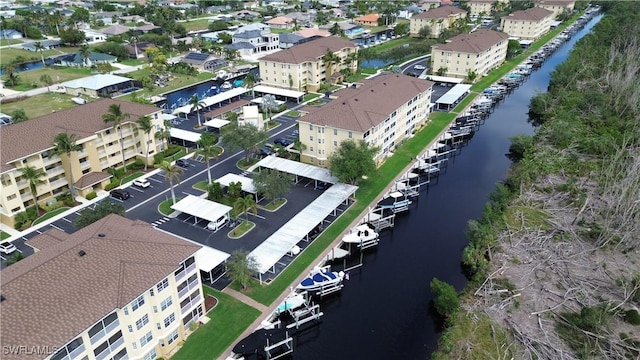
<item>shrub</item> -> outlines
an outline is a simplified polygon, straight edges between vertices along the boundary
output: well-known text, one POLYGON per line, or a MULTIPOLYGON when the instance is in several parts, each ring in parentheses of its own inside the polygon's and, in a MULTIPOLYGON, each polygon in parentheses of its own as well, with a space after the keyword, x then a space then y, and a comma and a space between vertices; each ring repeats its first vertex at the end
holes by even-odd
POLYGON ((65 203, 58 201, 56 201, 48 205, 45 203, 39 204, 40 208, 46 212, 54 211, 55 210, 62 207, 66 204, 65 203))
POLYGON ((127 166, 129 170, 139 170, 144 168, 144 162, 140 159, 136 159, 136 160, 134 163, 127 166))
POLYGON ((26 227, 30 226, 31 222, 31 220, 29 217, 28 213, 25 211, 18 213, 15 216, 15 221, 14 228, 18 230, 22 230, 24 225, 28 225, 26 227))
POLYGON ((34 220, 37 218, 38 214, 37 208, 35 206, 31 206, 26 209, 27 216, 28 215, 29 220, 34 220))
POLYGON ((107 185, 105 186, 105 190, 108 191, 109 191, 119 186, 119 181, 115 180, 113 181, 112 181, 107 185))
POLYGON ((624 317, 626 321, 630 324, 635 325, 640 325, 640 315, 637 310, 633 309, 632 309, 625 311, 624 317))
POLYGON ((431 290, 434 294, 434 307, 439 314, 448 320, 453 318, 459 309, 459 301, 457 293, 453 286, 436 278, 433 278, 430 284, 431 290))
POLYGON ((161 152, 154 155, 154 164, 160 164, 164 161, 165 157, 164 153, 161 152))
POLYGON ((181 147, 177 146, 171 146, 163 152, 166 157, 174 155, 179 152, 181 151, 181 147))
POLYGON ((89 200, 95 199, 97 197, 97 193, 94 191, 91 192, 86 195, 86 199, 89 200))

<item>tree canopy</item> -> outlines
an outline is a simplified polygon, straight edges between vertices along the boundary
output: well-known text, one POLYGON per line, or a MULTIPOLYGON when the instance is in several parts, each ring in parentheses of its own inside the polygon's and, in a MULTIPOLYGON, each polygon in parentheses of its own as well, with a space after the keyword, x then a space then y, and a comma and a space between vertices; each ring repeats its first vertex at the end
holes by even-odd
POLYGON ((342 141, 336 150, 329 158, 330 165, 329 166, 331 173, 335 176, 342 182, 353 184, 357 184, 360 179, 364 176, 369 176, 375 172, 376 168, 374 157, 379 151, 378 147, 371 147, 364 140, 354 141, 352 140, 342 141))
POLYGON ((269 135, 266 131, 258 129, 254 124, 237 125, 237 121, 229 125, 231 126, 225 132, 222 137, 222 142, 225 146, 229 146, 230 150, 241 148, 245 154, 245 161, 248 161, 251 153, 257 146, 259 144, 263 143, 268 139, 269 135))
POLYGON ((253 258, 249 254, 246 250, 236 250, 231 255, 231 256, 227 262, 228 274, 232 281, 239 283, 242 287, 242 289, 246 289, 252 274, 257 271, 257 264, 253 258))
POLYGON ((289 174, 275 170, 269 169, 263 169, 258 174, 254 175, 253 180, 254 185, 258 193, 263 195, 266 199, 271 200, 281 197, 288 193, 292 184, 293 180, 289 174))
POLYGON ((110 214, 117 214, 121 216, 125 216, 125 209, 123 205, 118 203, 113 202, 107 199, 107 200, 97 203, 95 207, 92 209, 88 207, 80 211, 80 215, 74 220, 73 225, 79 229, 87 226, 105 217, 110 214))

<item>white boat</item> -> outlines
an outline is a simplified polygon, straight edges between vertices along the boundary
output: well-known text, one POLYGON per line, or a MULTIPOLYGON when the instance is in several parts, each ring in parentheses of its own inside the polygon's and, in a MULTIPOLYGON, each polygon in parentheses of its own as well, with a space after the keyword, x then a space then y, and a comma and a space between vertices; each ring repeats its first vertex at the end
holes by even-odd
POLYGON ((296 289, 311 291, 319 291, 334 287, 338 287, 342 282, 344 278, 344 272, 335 272, 331 271, 329 265, 324 267, 317 267, 312 270, 307 278, 303 279, 296 289))
POLYGON ((295 292, 288 295, 280 304, 274 311, 274 313, 276 316, 289 310, 293 310, 305 305, 306 301, 305 294, 303 293, 295 293, 295 292))
POLYGON ((227 90, 231 89, 232 87, 231 83, 227 81, 225 81, 221 86, 222 89, 227 90))
POLYGON ((82 105, 87 103, 87 100, 84 99, 80 97, 74 97, 70 99, 75 103, 79 105, 82 105))
POLYGON ((356 227, 355 230, 348 234, 343 237, 342 241, 346 243, 357 243, 357 244, 370 242, 379 238, 379 234, 376 232, 366 224, 361 224, 356 227))

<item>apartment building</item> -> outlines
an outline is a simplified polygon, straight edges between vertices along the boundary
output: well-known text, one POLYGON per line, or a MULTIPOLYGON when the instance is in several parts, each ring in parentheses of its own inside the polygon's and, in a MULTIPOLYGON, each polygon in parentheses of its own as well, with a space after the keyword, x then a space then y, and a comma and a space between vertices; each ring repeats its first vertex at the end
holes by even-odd
POLYGON ((438 38, 443 30, 450 28, 456 20, 466 18, 467 12, 461 9, 451 6, 443 6, 428 10, 428 11, 415 15, 410 20, 410 36, 419 36, 420 30, 426 26, 430 28, 431 32, 429 37, 434 38, 438 38))
POLYGON ((3 126, 0 136, 0 222, 13 226, 15 214, 25 211, 26 207, 39 203, 68 190, 72 185, 81 196, 103 188, 109 183, 111 176, 105 170, 111 167, 121 167, 123 157, 121 145, 124 149, 125 162, 130 163, 139 158, 145 161, 147 153, 151 163, 155 153, 164 149, 164 144, 153 136, 163 125, 160 109, 153 106, 110 99, 101 99, 84 105, 15 124, 3 126), (65 133, 76 136, 76 144, 81 146, 81 150, 73 152, 69 155, 55 155, 54 137, 60 133, 65 133), (113 130, 113 124, 103 122, 102 116, 108 113, 111 104, 118 104, 123 114, 129 114, 129 118, 122 121, 121 125, 122 139, 119 131, 113 130), (36 195, 31 193, 29 182, 19 170, 27 166, 42 170, 47 174, 36 187, 36 195), (139 130, 136 122, 140 116, 149 116, 154 127, 149 135, 139 130))
POLYGON ((508 4, 510 0, 468 0, 467 4, 470 10, 470 16, 481 16, 479 15, 490 16, 492 13, 493 7, 503 5, 501 4, 493 4, 500 2, 504 4, 508 4))
POLYGON ((2 281, 0 308, 3 323, 0 332, 4 360, 54 359, 59 360, 85 359, 90 360, 119 359, 137 359, 152 360, 163 357, 175 350, 179 342, 183 341, 204 314, 204 296, 195 254, 202 247, 154 229, 149 223, 131 220, 112 214, 72 234, 53 229, 29 240, 30 244, 38 249, 36 253, 1 271, 2 281))
POLYGON ((466 78, 472 71, 479 77, 484 76, 494 69, 501 65, 506 59, 509 35, 505 33, 491 30, 481 30, 468 34, 462 34, 450 39, 446 44, 438 44, 432 46, 431 67, 434 73, 444 68, 444 76, 459 78, 466 78))
POLYGON ((399 74, 385 74, 363 80, 357 88, 350 87, 339 90, 332 95, 334 99, 327 104, 317 108, 310 107, 302 108, 305 114, 298 119, 300 141, 307 146, 301 155, 301 161, 323 167, 328 167, 328 159, 343 140, 363 140, 380 150, 375 159, 378 163, 388 156, 402 140, 408 137, 427 122, 430 111, 431 97, 433 82, 399 74))
POLYGON ((501 18, 501 30, 506 33, 511 37, 517 38, 521 40, 536 40, 549 31, 555 14, 550 10, 538 7, 534 7, 526 10, 518 11, 512 13, 507 16, 501 18))
POLYGON ((536 6, 552 11, 553 13, 552 17, 555 19, 559 15, 565 11, 569 12, 573 12, 575 5, 575 0, 539 0, 535 2, 536 6))
POLYGON ((303 43, 263 57, 259 61, 261 83, 265 85, 301 91, 316 91, 323 82, 338 82, 343 76, 340 71, 345 68, 355 72, 357 68, 357 45, 353 42, 338 37, 330 36, 303 43), (335 55, 334 61, 326 62, 325 55, 329 52, 335 55))

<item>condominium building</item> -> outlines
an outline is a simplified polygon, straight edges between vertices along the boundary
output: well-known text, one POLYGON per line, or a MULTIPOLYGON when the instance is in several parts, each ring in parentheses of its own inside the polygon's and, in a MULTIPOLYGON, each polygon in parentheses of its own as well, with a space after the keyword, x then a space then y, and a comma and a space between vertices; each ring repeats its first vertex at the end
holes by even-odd
POLYGON ((508 4, 510 0, 468 0, 467 4, 470 10, 470 16, 491 16, 494 7, 498 7, 508 4), (501 2, 503 4, 497 4, 501 2))
POLYGON ((474 73, 479 77, 486 75, 493 69, 501 65, 506 59, 509 35, 504 33, 491 30, 481 30, 468 34, 462 34, 450 39, 446 44, 438 44, 432 46, 431 67, 434 73, 441 71, 445 76, 459 78, 466 78, 469 74, 474 73))
POLYGON ((526 10, 518 11, 512 13, 507 16, 501 18, 501 30, 506 33, 511 37, 517 38, 521 40, 535 40, 547 33, 550 29, 555 14, 550 10, 538 7, 534 7, 526 10))
POLYGON ((350 87, 336 91, 332 96, 333 100, 318 108, 310 107, 302 108, 305 114, 298 119, 300 141, 307 146, 301 155, 301 161, 324 167, 328 166, 328 158, 338 147, 341 142, 347 140, 364 140, 373 147, 380 147, 380 152, 376 155, 375 162, 380 162, 391 153, 400 142, 408 137, 427 122, 430 111, 431 97, 433 82, 399 74, 385 74, 363 80, 357 88, 350 87))
POLYGON ((277 87, 301 91, 316 91, 323 82, 338 82, 343 76, 341 69, 357 70, 357 45, 353 42, 333 36, 329 36, 303 43, 263 57, 259 61, 260 76, 262 84, 277 87), (333 61, 327 62, 325 56, 329 53, 333 54, 333 61))
POLYGON ((430 30, 430 37, 435 38, 439 37, 443 30, 450 28, 456 20, 466 18, 467 12, 461 9, 451 6, 443 6, 428 10, 428 11, 415 15, 410 20, 410 35, 415 36, 419 36, 420 30, 426 26, 428 26, 430 30))
POLYGON ((195 254, 201 247, 155 229, 148 223, 131 220, 112 214, 72 234, 52 229, 28 241, 40 251, 0 271, 2 282, 0 308, 3 325, 0 329, 0 340, 3 350, 2 359, 9 360, 53 359, 58 360, 86 359, 91 360, 154 359, 167 356, 185 339, 205 313, 201 281, 195 254))
POLYGON ((575 0, 539 0, 535 2, 536 6, 552 11, 553 13, 552 17, 555 19, 557 16, 566 11, 569 12, 573 12, 575 5, 575 0))
POLYGON ((66 191, 73 186, 81 196, 103 188, 109 183, 111 176, 106 170, 111 167, 121 167, 123 159, 122 149, 124 149, 124 161, 129 163, 139 159, 153 161, 153 155, 164 149, 164 144, 153 136, 163 125, 160 109, 153 106, 111 99, 101 99, 81 106, 10 125, 3 126, 0 135, 0 221, 12 227, 15 215, 30 206, 47 200, 54 196, 66 191), (76 144, 82 148, 69 154, 58 155, 55 152, 54 137, 61 132, 76 136, 76 144), (120 131, 115 130, 112 123, 105 123, 102 116, 108 113, 111 104, 119 105, 122 113, 130 116, 121 122, 120 131), (29 181, 20 170, 28 166, 44 171, 47 175, 39 179, 43 181, 36 185, 36 194, 31 193, 29 181), (143 116, 150 116, 153 127, 148 135, 138 129, 137 120, 143 116))

